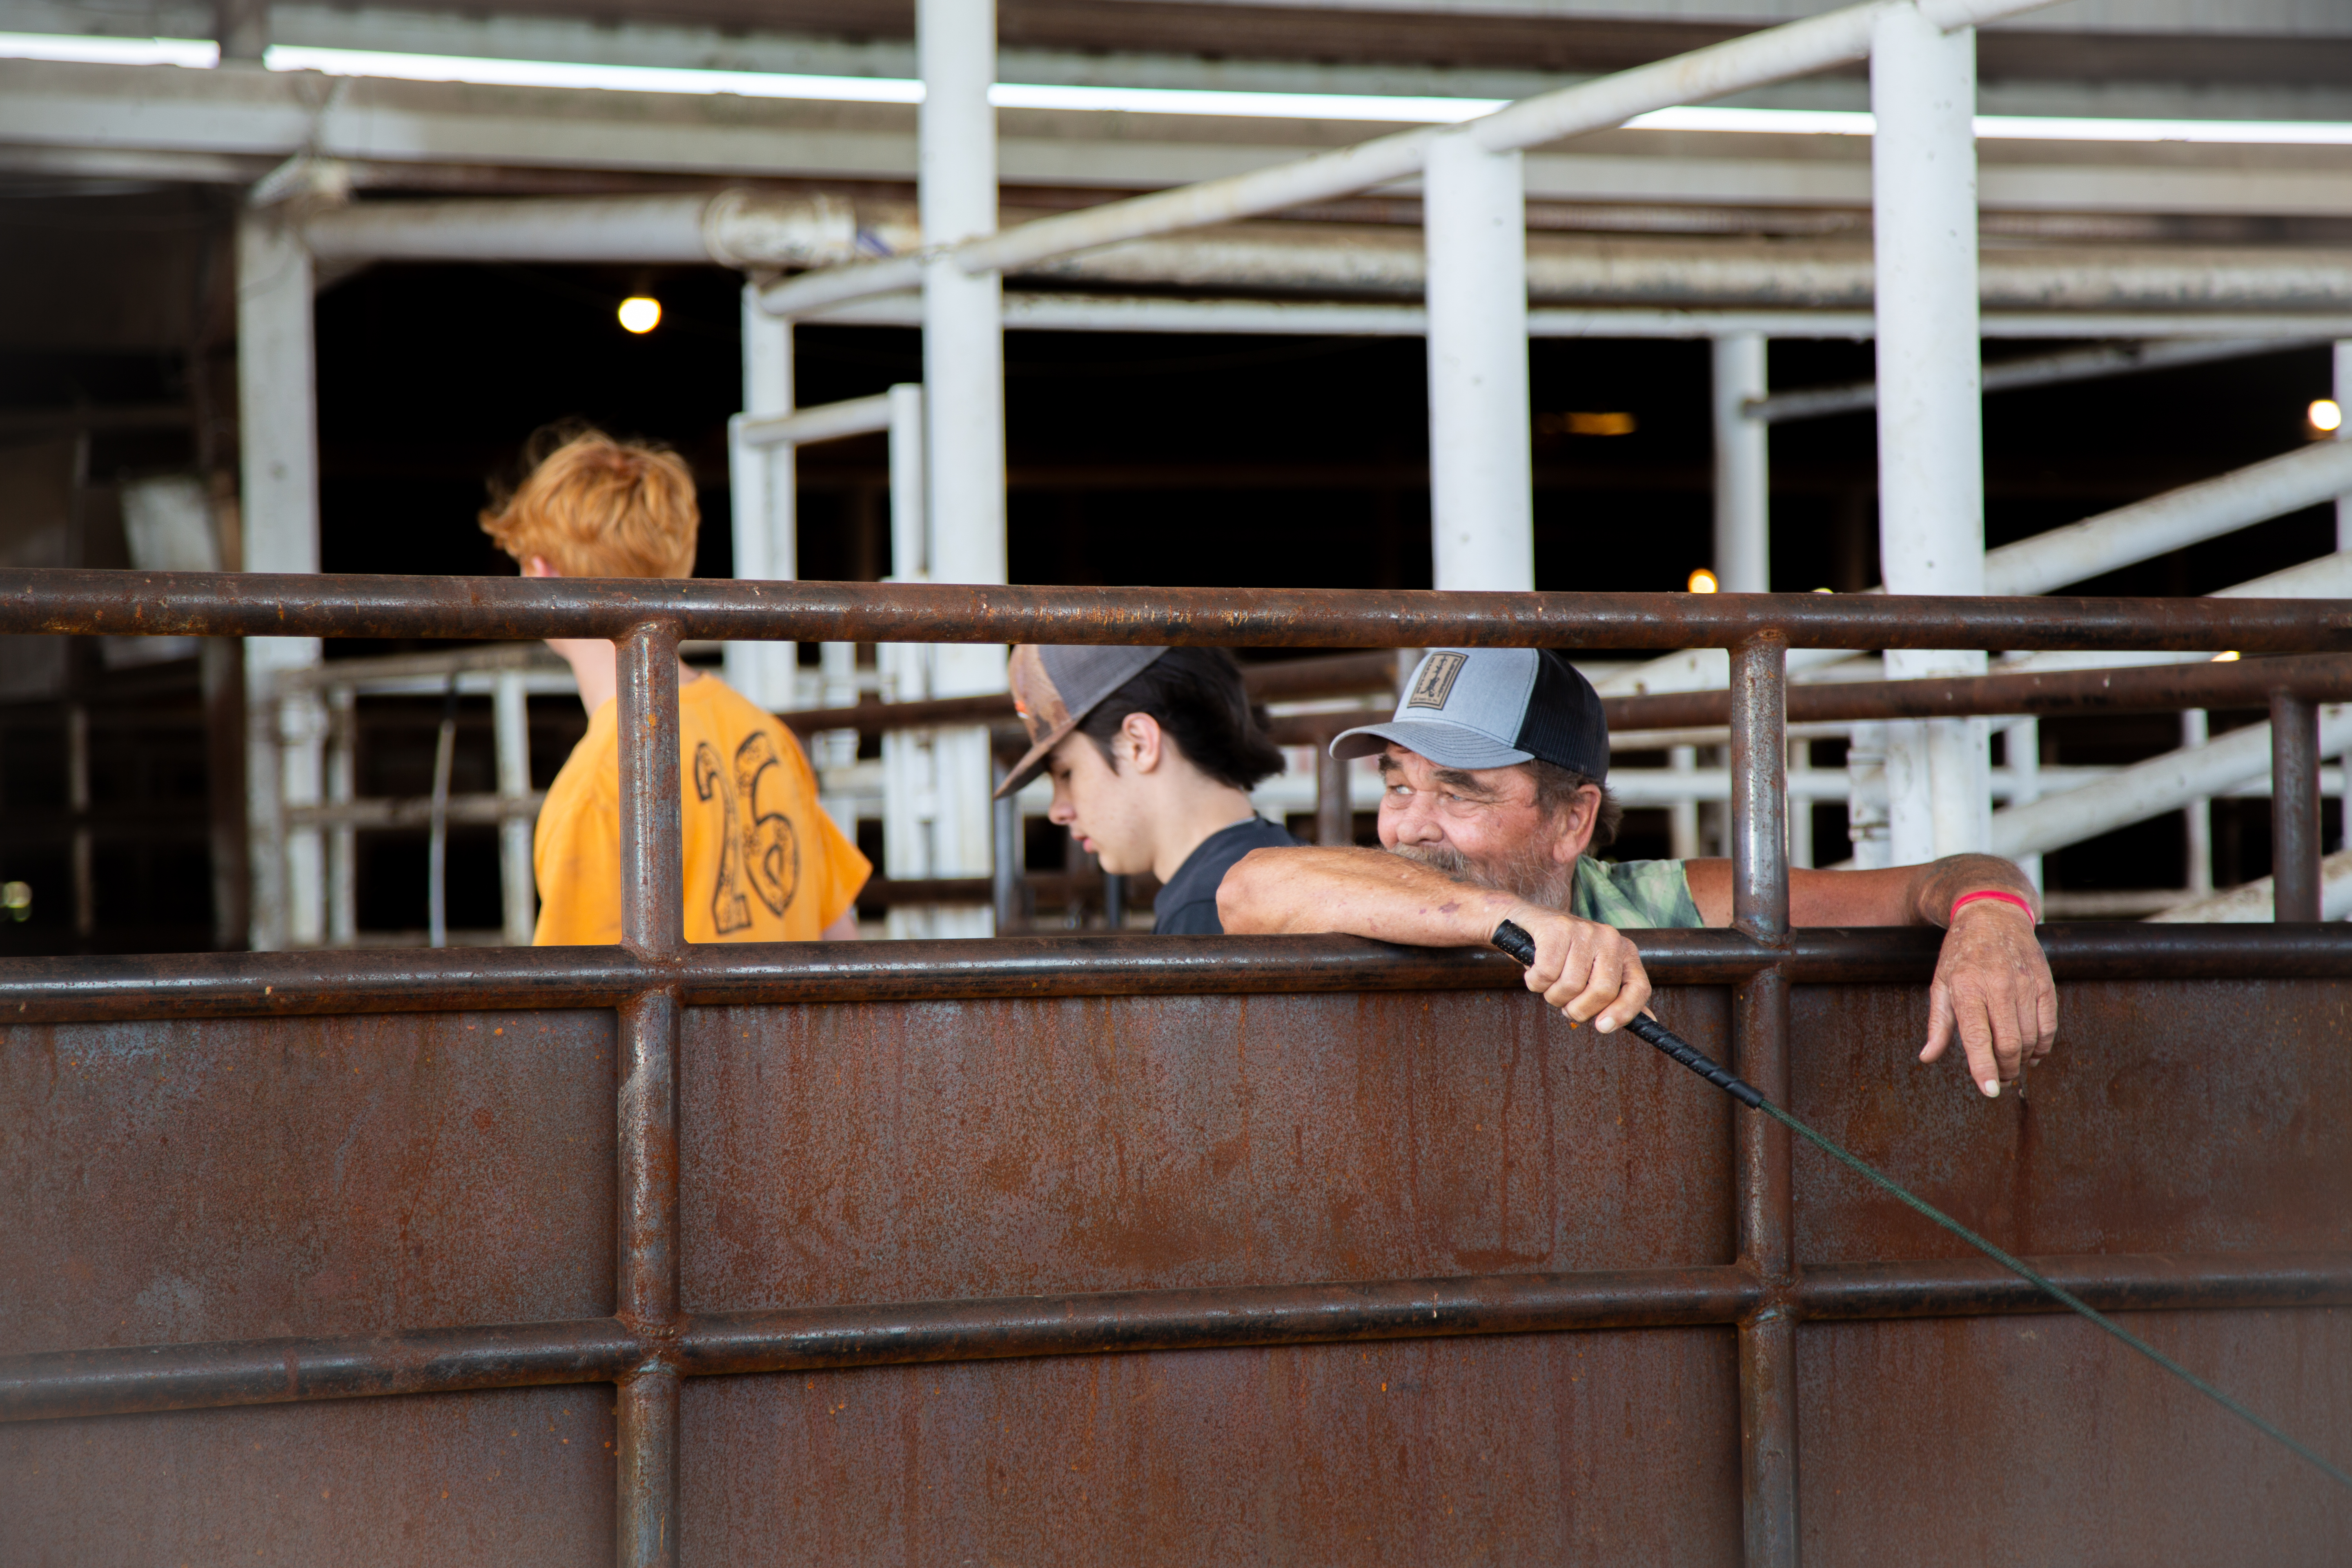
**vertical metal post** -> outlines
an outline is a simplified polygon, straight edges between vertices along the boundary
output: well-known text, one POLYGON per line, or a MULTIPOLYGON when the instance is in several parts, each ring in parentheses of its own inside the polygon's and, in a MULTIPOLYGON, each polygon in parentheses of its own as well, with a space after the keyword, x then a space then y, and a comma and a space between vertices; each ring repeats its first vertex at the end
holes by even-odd
POLYGON ((1433 584, 1441 590, 1532 590, 1534 578, 1523 155, 1487 151, 1466 127, 1434 142, 1423 172, 1433 584))
POLYGON ((68 702, 65 711, 68 808, 72 818, 69 845, 74 929, 78 938, 88 940, 95 931, 95 903, 94 846, 89 817, 91 804, 88 706, 80 701, 68 702))
POLYGON ((536 911, 533 856, 533 821, 527 804, 530 790, 528 698, 524 673, 519 669, 500 669, 493 679, 493 719, 498 790, 502 803, 499 830, 503 941, 509 945, 529 945, 533 941, 536 911))
POLYGON ((1713 566, 1722 592, 1761 593, 1769 590, 1769 425, 1745 412, 1748 401, 1767 393, 1766 340, 1757 331, 1721 334, 1712 339, 1715 508, 1713 566))
MULTIPOLYGON (((2005 759, 2011 776, 2010 807, 2013 808, 2041 798, 2039 719, 2026 717, 2003 727, 2005 759)), ((2016 862, 2038 891, 2043 886, 2043 866, 2042 854, 2017 857, 2016 862)))
MULTIPOLYGON (((675 1330, 678 1315, 678 1192, 676 1068, 679 1011, 676 991, 665 988, 643 993, 620 1009, 619 1026, 617 1279, 614 1314, 639 1332, 660 1337, 675 1330)), ((660 962, 683 952, 677 627, 656 621, 633 627, 618 647, 618 697, 623 945, 640 959, 660 962)), ((616 1405, 617 1557, 624 1568, 654 1568, 676 1562, 678 1379, 674 1363, 656 1352, 620 1383, 616 1405)))
MULTIPOLYGON (((1733 649, 1731 664, 1729 830, 1736 930, 1761 942, 1785 942, 1789 928, 1787 841, 1785 637, 1775 632, 1752 637, 1733 649)), ((1745 1548, 1750 1568, 1780 1568, 1797 1562, 1795 1323, 1784 1308, 1767 1305, 1738 1327, 1745 1548)), ((1765 1117, 1734 1112, 1739 1258, 1770 1287, 1785 1284, 1793 1277, 1792 1203, 1789 1140, 1785 1130, 1765 1117)), ((1788 1093, 1788 989, 1783 971, 1766 968, 1734 989, 1734 1069, 1766 1095, 1784 1103, 1788 1093)))
POLYGON ((1316 750, 1316 842, 1322 847, 1351 847, 1355 841, 1349 763, 1332 757, 1328 742, 1319 742, 1316 750))
POLYGON ((2317 922, 2322 917, 2320 859, 2319 733, 2316 704, 2283 691, 2271 694, 2273 852, 2275 921, 2317 922))
MULTIPOLYGON (((1810 798, 1799 800, 1790 796, 1788 828, 1789 860, 1791 867, 1813 868, 1816 858, 1812 802, 1810 798)), ((1787 751, 1789 769, 1792 772, 1811 772, 1811 742, 1804 739, 1790 742, 1787 751)))
MULTIPOLYGON (((2352 410, 2352 340, 2341 340, 2334 342, 2332 359, 2332 397, 2340 409, 2352 410)), ((2336 546, 2338 552, 2352 550, 2352 492, 2337 497, 2336 546)), ((2352 420, 2347 420, 2336 427, 2336 439, 2352 441, 2352 420)))
MULTIPOLYGON (((796 577, 796 451, 790 444, 761 449, 742 441, 737 426, 730 423, 730 453, 734 575, 739 579, 790 580, 796 577)), ((757 283, 745 286, 740 305, 744 415, 753 417, 788 413, 793 406, 793 322, 769 315, 759 304, 757 283)), ((724 651, 724 679, 754 703, 774 710, 796 708, 797 650, 793 643, 730 642, 724 651)))
MULTIPOLYGON (((356 942, 356 832, 347 822, 330 826, 327 835, 327 940, 331 946, 348 947, 356 942)), ((355 796, 356 690, 350 683, 340 683, 328 689, 327 698, 326 796, 331 805, 348 805, 355 796)))
MULTIPOLYGON (((972 276, 944 253, 926 266, 923 289, 924 381, 931 416, 927 421, 929 573, 935 582, 992 584, 1006 582, 1002 277, 991 271, 972 276)), ((994 0, 917 0, 918 55, 926 92, 919 117, 919 203, 924 243, 934 247, 995 231, 998 220, 995 121, 988 98, 997 63, 994 0)), ((932 874, 944 877, 986 876, 991 873, 990 740, 984 725, 938 730, 930 744, 936 797, 931 826, 932 874)), ((941 644, 931 652, 933 695, 946 698, 1005 690, 1005 649, 999 644, 941 644)), ((992 907, 933 911, 934 935, 985 936, 992 928, 992 907)))
MULTIPOLYGON (((1670 858, 1680 860, 1696 858, 1700 855, 1698 804, 1695 798, 1685 793, 1678 795, 1669 805, 1670 858)), ((1696 766, 1696 748, 1692 745, 1668 748, 1669 769, 1672 773, 1685 775, 1695 773, 1696 766)))
MULTIPOLYGON (((2184 810, 2185 865, 2184 888, 2192 894, 2202 895, 2213 891, 2213 853, 2211 803, 2210 797, 2192 800, 2184 810)), ((2206 710, 2191 710, 2180 713, 2180 746, 2185 750, 2205 745, 2210 738, 2210 719, 2206 710)))
MULTIPOLYGON (((237 366, 241 474, 240 571, 311 574, 319 570, 318 499, 311 258, 298 230, 274 210, 241 214, 237 233, 237 366)), ((319 638, 257 637, 246 639, 245 669, 254 721, 248 724, 248 807, 253 879, 251 944, 257 950, 278 949, 321 935, 320 838, 316 828, 288 832, 281 809, 286 802, 317 803, 318 743, 314 700, 307 691, 290 691, 283 704, 270 699, 277 670, 314 667, 321 657, 319 638)))
POLYGON ((214 948, 229 952, 245 946, 250 939, 253 874, 247 863, 249 852, 246 739, 246 702, 242 642, 233 638, 205 638, 201 645, 200 676, 206 734, 209 836, 214 911, 214 948))
MULTIPOLYGON (((1021 820, 1017 794, 992 800, 994 844, 992 860, 992 896, 996 931, 999 935, 1019 930, 1024 923, 1021 892, 1025 858, 1021 841, 1021 820)), ((992 771, 1000 784, 1008 771, 1000 761, 992 771)))
MULTIPOLYGON (((1874 223, 1882 566, 1889 593, 1973 595, 1983 592, 1983 517, 1976 164, 1972 124, 1976 93, 1973 30, 1945 34, 1912 5, 1891 5, 1874 15, 1872 66, 1874 223)), ((1888 724, 1889 837, 1895 864, 1990 847, 1990 813, 1984 721, 1961 719, 1888 724)), ((1971 650, 1889 650, 1885 670, 1891 679, 1983 674, 1986 656, 1971 650)))

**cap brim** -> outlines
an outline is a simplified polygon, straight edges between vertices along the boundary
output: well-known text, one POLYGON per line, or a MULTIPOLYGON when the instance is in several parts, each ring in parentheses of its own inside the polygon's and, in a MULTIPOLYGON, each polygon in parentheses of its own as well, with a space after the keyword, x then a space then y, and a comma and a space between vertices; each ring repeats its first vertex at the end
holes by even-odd
POLYGON ((1050 731, 1029 749, 1008 773, 1004 781, 992 792, 992 799, 1003 799, 1023 788, 1041 772, 1051 752, 1065 737, 1076 730, 1079 721, 1073 719, 1050 731))
POLYGON ((1532 753, 1512 748, 1478 731, 1462 725, 1433 721, 1388 721, 1346 731, 1333 740, 1329 754, 1338 761, 1379 754, 1391 742, 1444 766, 1466 769, 1484 769, 1514 765, 1532 760, 1532 753))

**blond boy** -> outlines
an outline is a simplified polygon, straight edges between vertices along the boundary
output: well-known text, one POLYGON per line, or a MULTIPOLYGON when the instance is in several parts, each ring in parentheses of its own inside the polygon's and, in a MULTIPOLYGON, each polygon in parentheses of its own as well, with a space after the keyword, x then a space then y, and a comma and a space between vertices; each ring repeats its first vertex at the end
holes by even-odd
MULTIPOLYGON (((791 732, 716 678, 681 665, 679 702, 686 937, 689 942, 769 942, 855 937, 855 900, 872 867, 819 805, 814 773, 791 732)), ((625 578, 690 576, 699 518, 691 474, 676 453, 589 430, 562 440, 501 505, 481 513, 481 527, 530 576, 625 578)), ((534 867, 541 904, 534 941, 540 944, 617 944, 621 932, 615 647, 603 639, 550 639, 549 646, 572 668, 590 725, 548 791, 534 837, 534 867)))

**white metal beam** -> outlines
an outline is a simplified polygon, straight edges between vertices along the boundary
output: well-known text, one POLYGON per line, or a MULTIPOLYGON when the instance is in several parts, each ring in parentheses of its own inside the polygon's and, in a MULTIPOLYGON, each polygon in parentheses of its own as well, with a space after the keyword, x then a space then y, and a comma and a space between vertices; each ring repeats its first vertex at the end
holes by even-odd
MULTIPOLYGON (((1873 145, 1881 557, 1888 593, 1973 595, 1984 592, 1983 490, 1974 135, 1974 35, 1967 29, 1948 34, 1918 6, 1895 3, 1873 13, 1871 97, 1878 128, 1873 145)), ((1985 848, 1990 805, 1986 783, 1988 727, 1980 718, 1891 721, 1885 729, 1890 853, 1897 865, 1985 848)), ((1981 674, 1987 662, 1981 650, 1889 650, 1886 674, 1896 679, 1981 674)))
MULTIPOLYGON (((239 216, 236 242, 237 355, 241 456, 241 571, 315 574, 320 568, 318 479, 311 271, 309 252, 278 213, 248 211, 239 216)), ((323 844, 316 827, 285 828, 285 806, 319 805, 323 794, 325 713, 317 692, 306 687, 281 699, 276 696, 276 672, 316 666, 321 657, 319 638, 255 637, 245 640, 249 700, 248 784, 253 886, 251 942, 257 952, 318 943, 326 934, 323 844)))
POLYGON ((1712 416, 1714 441, 1714 570, 1722 592, 1769 592, 1769 426, 1747 414, 1749 404, 1767 397, 1766 339, 1757 331, 1730 331, 1712 339, 1712 416))
POLYGON ((1525 216, 1519 153, 1489 151, 1457 131, 1439 138, 1431 150, 1425 196, 1429 411, 1433 585, 1442 590, 1528 591, 1535 588, 1525 216))

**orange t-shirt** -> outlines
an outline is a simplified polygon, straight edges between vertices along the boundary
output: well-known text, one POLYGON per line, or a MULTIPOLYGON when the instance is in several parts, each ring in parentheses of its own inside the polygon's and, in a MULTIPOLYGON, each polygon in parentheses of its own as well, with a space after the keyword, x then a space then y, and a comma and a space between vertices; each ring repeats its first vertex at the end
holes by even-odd
MULTIPOLYGON (((871 872, 870 863, 820 807, 814 773, 796 741, 775 719, 709 674, 679 689, 686 939, 698 942, 814 940, 850 908, 871 872)), ((607 701, 592 715, 588 729, 549 789, 534 831, 534 866, 541 903, 535 944, 616 944, 621 936, 617 701, 607 701)))

